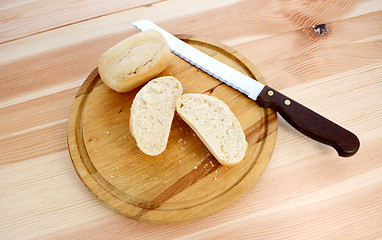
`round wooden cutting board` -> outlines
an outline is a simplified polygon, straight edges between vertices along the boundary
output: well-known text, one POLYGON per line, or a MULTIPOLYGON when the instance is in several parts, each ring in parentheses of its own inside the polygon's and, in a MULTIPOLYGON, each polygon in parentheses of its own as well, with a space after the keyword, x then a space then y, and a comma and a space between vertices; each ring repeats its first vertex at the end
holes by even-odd
MULTIPOLYGON (((96 68, 89 76, 81 87, 74 101, 69 118, 68 129, 68 146, 75 169, 83 182, 99 199, 116 211, 131 218, 147 222, 174 223, 194 220, 209 216, 221 210, 236 201, 254 185, 266 167, 270 159, 275 145, 277 132, 277 116, 274 111, 259 107, 255 102, 193 66, 173 54, 171 64, 159 76, 172 75, 182 83, 185 93, 201 93, 216 96, 227 104, 238 119, 245 133, 248 146, 245 158, 239 165, 228 167, 220 165, 189 126, 176 114, 173 121, 167 147, 163 153, 154 157, 146 155, 138 149, 129 129, 130 106, 139 88, 127 93, 117 93, 104 85, 96 68)), ((180 35, 181 39, 213 57, 263 83, 266 83, 258 70, 244 57, 231 48, 220 43, 203 38, 180 35)))

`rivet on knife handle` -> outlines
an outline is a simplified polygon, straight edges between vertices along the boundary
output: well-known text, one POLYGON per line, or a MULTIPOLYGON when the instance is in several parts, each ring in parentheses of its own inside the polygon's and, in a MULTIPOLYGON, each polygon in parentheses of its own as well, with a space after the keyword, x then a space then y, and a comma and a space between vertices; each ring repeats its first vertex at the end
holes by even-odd
POLYGON ((356 135, 338 125, 322 116, 307 108, 293 100, 273 89, 271 87, 265 86, 263 90, 260 93, 257 99, 258 104, 263 107, 270 107, 277 111, 287 122, 299 131, 307 136, 312 138, 322 143, 332 146, 338 152, 339 156, 346 157, 352 156, 358 151, 360 144, 359 140, 356 135))

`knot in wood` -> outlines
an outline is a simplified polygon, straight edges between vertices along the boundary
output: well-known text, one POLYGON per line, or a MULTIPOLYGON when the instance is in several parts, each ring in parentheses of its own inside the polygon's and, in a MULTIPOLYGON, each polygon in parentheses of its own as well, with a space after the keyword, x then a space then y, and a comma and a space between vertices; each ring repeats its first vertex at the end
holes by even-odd
POLYGON ((320 36, 323 36, 327 34, 328 33, 328 29, 326 25, 327 24, 321 24, 319 25, 313 26, 313 28, 314 32, 320 36))

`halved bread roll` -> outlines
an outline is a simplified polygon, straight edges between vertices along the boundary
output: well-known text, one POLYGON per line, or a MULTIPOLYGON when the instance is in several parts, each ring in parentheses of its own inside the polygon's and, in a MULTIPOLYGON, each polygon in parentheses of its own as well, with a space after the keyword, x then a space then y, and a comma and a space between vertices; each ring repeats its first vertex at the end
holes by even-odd
POLYGON ((203 94, 183 94, 178 100, 176 106, 176 110, 181 117, 196 133, 210 151, 222 165, 231 166, 239 163, 244 158, 247 147, 247 144, 244 133, 238 120, 227 105, 222 101, 215 97, 203 94))
POLYGON ((158 31, 152 30, 147 30, 128 37, 111 48, 103 54, 99 60, 98 70, 102 80, 108 87, 118 92, 127 92, 139 86, 156 76, 168 66, 170 59, 171 53, 166 40, 164 38, 158 31))
POLYGON ((167 144, 171 126, 175 111, 175 105, 177 100, 181 95, 183 91, 181 83, 175 78, 171 76, 167 76, 154 79, 147 83, 137 94, 134 99, 131 107, 130 120, 130 130, 132 135, 135 139, 139 149, 146 154, 154 156, 158 155, 164 151, 167 144))

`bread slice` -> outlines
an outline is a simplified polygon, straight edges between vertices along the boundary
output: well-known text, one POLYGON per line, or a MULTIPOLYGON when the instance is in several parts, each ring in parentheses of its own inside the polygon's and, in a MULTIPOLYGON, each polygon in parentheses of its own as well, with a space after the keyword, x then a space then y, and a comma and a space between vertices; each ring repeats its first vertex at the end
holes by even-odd
POLYGON ((183 94, 178 100, 176 106, 176 110, 181 117, 196 133, 210 151, 222 165, 231 166, 239 163, 244 158, 247 147, 247 144, 244 133, 238 120, 227 105, 222 101, 215 97, 203 94, 183 94))
POLYGON ((102 80, 108 87, 118 92, 127 92, 137 87, 155 77, 167 67, 170 61, 171 53, 166 40, 164 38, 158 31, 152 30, 147 30, 128 37, 111 48, 103 54, 99 60, 98 70, 102 80))
POLYGON ((147 83, 137 94, 134 99, 131 107, 130 120, 130 130, 132 135, 135 139, 140 150, 146 154, 154 156, 158 155, 164 151, 166 147, 175 110, 175 105, 177 100, 181 95, 183 91, 181 83, 175 78, 170 76, 155 78, 147 83))

